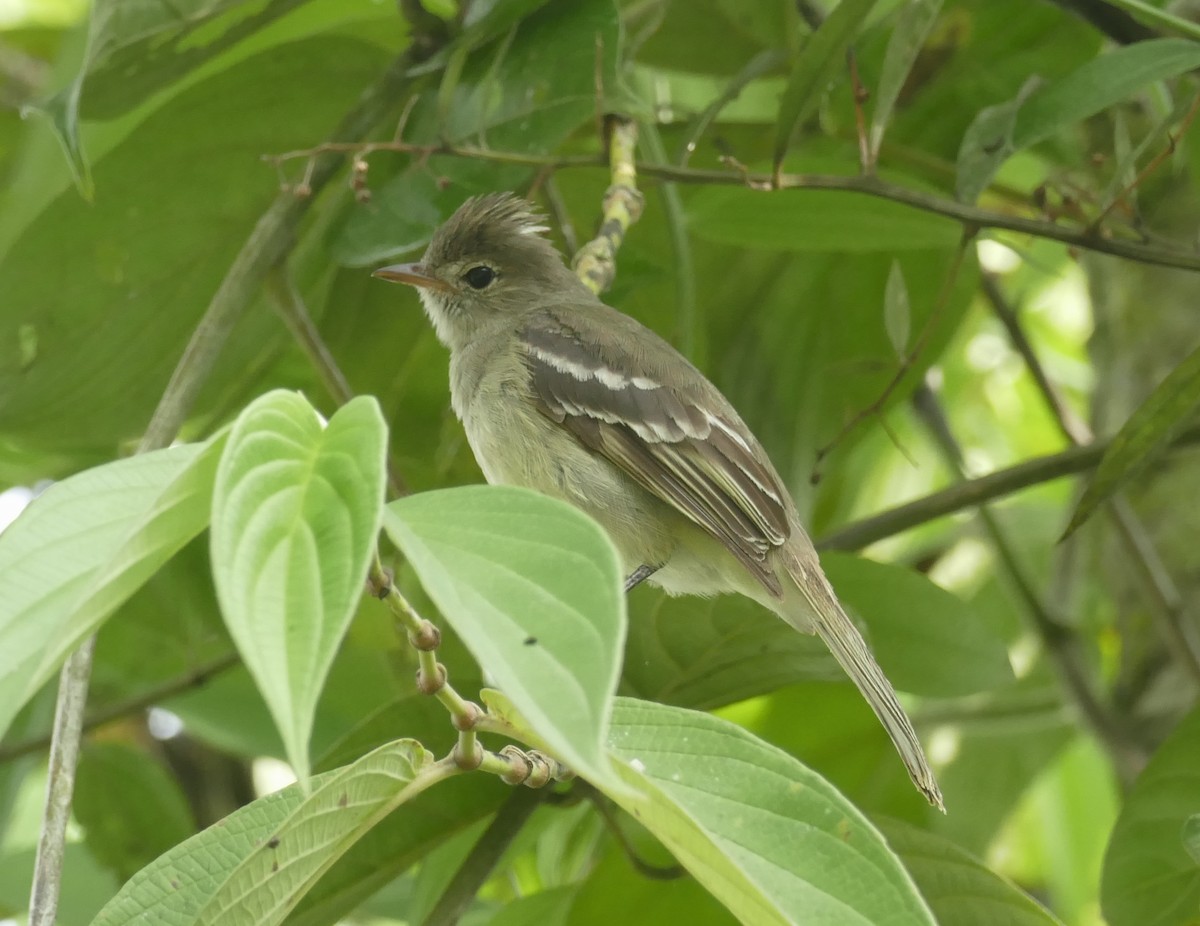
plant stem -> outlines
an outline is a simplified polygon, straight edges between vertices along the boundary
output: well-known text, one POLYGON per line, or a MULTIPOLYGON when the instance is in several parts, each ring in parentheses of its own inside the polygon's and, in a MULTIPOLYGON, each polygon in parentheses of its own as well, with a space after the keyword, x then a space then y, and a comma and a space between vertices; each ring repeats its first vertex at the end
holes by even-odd
MULTIPOLYGON (((921 211, 942 216, 978 230, 997 229, 1057 241, 1074 248, 1108 254, 1147 264, 1200 271, 1200 252, 1178 248, 1161 248, 1128 238, 1108 237, 1093 229, 990 210, 898 184, 870 175, 780 174, 778 190, 820 189, 860 194, 894 201, 921 211)), ((263 157, 266 162, 277 165, 294 158, 312 158, 331 152, 353 152, 365 156, 377 151, 389 151, 426 156, 438 154, 492 162, 555 169, 610 166, 604 155, 555 156, 527 154, 443 143, 423 144, 394 141, 367 143, 335 142, 263 157)), ((771 196, 772 174, 739 169, 699 169, 638 161, 634 166, 639 175, 679 183, 706 185, 744 186, 771 196)))

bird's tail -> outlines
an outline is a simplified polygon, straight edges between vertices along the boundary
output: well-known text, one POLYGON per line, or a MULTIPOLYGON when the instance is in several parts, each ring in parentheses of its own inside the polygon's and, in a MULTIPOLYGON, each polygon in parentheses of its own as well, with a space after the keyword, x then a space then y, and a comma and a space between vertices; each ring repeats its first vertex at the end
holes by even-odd
POLYGON ((811 557, 788 556, 787 571, 807 604, 809 613, 802 616, 781 615, 790 623, 807 632, 815 630, 870 705, 888 733, 914 784, 935 807, 945 812, 941 792, 915 732, 891 685, 858 630, 842 608, 818 564, 814 553, 811 557))

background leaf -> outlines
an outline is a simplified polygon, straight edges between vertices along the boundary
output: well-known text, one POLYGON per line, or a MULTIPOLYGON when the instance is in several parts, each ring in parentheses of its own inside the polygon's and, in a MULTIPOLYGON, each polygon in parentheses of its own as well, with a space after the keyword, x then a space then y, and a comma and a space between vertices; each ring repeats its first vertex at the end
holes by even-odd
POLYGON ((892 848, 901 858, 939 923, 966 926, 1061 926, 1060 922, 1033 899, 987 869, 984 865, 950 841, 898 821, 880 820, 875 822, 892 848))
POLYGON ((1172 444, 1195 419, 1195 410, 1200 404, 1200 349, 1196 349, 1173 370, 1129 418, 1114 437, 1078 504, 1063 535, 1068 536, 1093 514, 1097 508, 1152 467, 1172 444))
POLYGON ((838 553, 824 553, 820 561, 844 605, 867 622, 870 643, 881 666, 897 689, 918 694, 943 697, 968 694, 1003 686, 1013 680, 1005 646, 967 604, 916 573, 893 565, 838 553))
POLYGON ((175 553, 207 526, 209 503, 223 436, 203 446, 185 445, 117 461, 80 474, 49 487, 0 538, 0 735, 5 731, 16 713, 57 670, 68 653, 175 553))
POLYGON ((1181 926, 1192 921, 1200 901, 1200 867, 1189 851, 1188 835, 1194 828, 1189 822, 1196 812, 1196 797, 1200 783, 1200 710, 1193 710, 1157 751, 1135 783, 1116 822, 1105 855, 1100 899, 1106 919, 1114 926, 1181 926))

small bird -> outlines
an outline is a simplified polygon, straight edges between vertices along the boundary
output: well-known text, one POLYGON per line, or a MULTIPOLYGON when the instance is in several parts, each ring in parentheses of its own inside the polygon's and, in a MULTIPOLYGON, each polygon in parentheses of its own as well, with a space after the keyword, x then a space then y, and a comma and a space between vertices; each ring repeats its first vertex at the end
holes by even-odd
POLYGON ((421 262, 381 267, 373 276, 414 286, 440 340, 450 351, 450 400, 488 482, 528 487, 576 505, 604 526, 623 558, 627 573, 626 590, 646 579, 672 594, 711 595, 736 591, 759 602, 799 631, 819 634, 879 717, 917 788, 941 810, 942 795, 912 725, 862 637, 837 600, 792 501, 763 448, 719 390, 667 342, 635 320, 601 302, 568 267, 546 237, 544 221, 527 202, 511 194, 490 194, 469 199, 435 232, 421 262))

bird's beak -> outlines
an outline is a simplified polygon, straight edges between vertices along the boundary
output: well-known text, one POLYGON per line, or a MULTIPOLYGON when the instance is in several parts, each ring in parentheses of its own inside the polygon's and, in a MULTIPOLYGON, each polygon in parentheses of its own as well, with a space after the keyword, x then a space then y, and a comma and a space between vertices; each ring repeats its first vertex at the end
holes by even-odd
POLYGON ((416 287, 447 292, 451 287, 444 281, 431 275, 421 263, 407 263, 385 266, 373 272, 372 276, 388 281, 403 283, 416 287))

